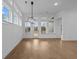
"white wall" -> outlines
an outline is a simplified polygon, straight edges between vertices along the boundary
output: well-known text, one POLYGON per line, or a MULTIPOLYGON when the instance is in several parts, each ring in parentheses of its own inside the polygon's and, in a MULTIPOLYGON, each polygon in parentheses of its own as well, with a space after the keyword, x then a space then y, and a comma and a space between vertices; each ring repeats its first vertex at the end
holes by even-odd
POLYGON ((2 48, 4 49, 2 49, 3 51, 2 50, 3 55, 3 59, 4 59, 5 56, 8 55, 9 51, 10 53, 12 49, 22 40, 23 36, 23 28, 19 26, 13 24, 8 23, 2 24, 2 38, 3 44, 2 42, 3 46, 2 48))
MULTIPOLYGON (((3 57, 2 55, 3 59, 12 51, 12 49, 22 40, 23 36, 23 27, 21 26, 9 23, 5 22, 7 23, 3 23, 2 26, 2 46, 3 44, 2 48, 3 52, 2 50, 3 57)), ((10 1, 8 0, 9 1, 5 0, 3 1, 3 5, 7 4, 11 9, 11 11, 15 11, 18 15, 19 16, 20 16, 18 12, 17 12, 15 8, 12 7, 14 6, 9 4, 10 1)), ((22 20, 22 17, 21 18, 22 20)), ((23 20, 22 21, 23 23, 23 20)))
POLYGON ((63 28, 63 34, 62 32, 63 36, 63 39, 66 40, 77 40, 77 11, 72 9, 73 10, 67 11, 63 11, 59 13, 59 16, 63 17, 62 18, 62 22, 63 26, 62 24, 63 28))

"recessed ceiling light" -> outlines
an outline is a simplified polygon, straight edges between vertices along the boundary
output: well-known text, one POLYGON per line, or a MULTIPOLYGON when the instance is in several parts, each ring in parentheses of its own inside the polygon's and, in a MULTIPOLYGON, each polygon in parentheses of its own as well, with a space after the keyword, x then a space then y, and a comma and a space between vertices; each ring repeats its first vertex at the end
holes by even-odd
POLYGON ((56 2, 55 1, 54 6, 58 6, 58 3, 56 2))

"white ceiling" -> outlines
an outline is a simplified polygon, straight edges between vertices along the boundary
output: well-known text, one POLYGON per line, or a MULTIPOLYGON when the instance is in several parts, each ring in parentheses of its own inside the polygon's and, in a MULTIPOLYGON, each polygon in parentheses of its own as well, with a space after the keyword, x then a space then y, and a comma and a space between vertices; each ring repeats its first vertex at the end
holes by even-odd
MULTIPOLYGON (((40 16, 50 16, 54 15, 59 12, 63 10, 72 10, 72 8, 75 8, 77 3, 77 0, 33 0, 34 1, 34 12, 33 10, 34 14, 35 17, 40 16), (55 1, 56 2, 58 3, 58 6, 54 6, 55 1)), ((24 15, 29 17, 31 14, 31 3, 30 3, 32 0, 26 0, 27 2, 27 4, 25 4, 25 0, 18 0, 14 0, 20 9, 21 11, 24 15)))

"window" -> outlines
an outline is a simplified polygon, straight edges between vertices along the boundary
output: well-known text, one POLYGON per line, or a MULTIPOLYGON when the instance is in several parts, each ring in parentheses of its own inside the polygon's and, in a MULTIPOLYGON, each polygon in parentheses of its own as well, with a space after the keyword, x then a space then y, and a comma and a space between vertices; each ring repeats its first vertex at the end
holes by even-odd
POLYGON ((38 32, 38 22, 35 21, 33 25, 34 27, 34 31, 37 32, 38 32))
POLYGON ((2 21, 5 22, 10 22, 11 24, 12 21, 11 16, 12 18, 12 13, 9 7, 5 6, 3 6, 2 9, 2 21))
POLYGON ((30 30, 30 27, 26 27, 25 30, 25 32, 30 32, 31 28, 30 30))
POLYGON ((41 29, 41 33, 44 34, 46 33, 46 27, 42 26, 41 29))
POLYGON ((41 22, 41 34, 45 34, 46 32, 47 22, 41 22))
POLYGON ((13 6, 15 10, 13 12, 12 19, 14 24, 16 24, 20 26, 22 26, 22 21, 20 17, 20 14, 22 16, 15 3, 13 3, 13 6), (19 14, 19 15, 18 16, 18 14, 19 14))
MULTIPOLYGON (((3 23, 7 22, 12 23, 12 13, 11 9, 7 4, 3 4, 2 11, 2 21, 3 23)), ((3 1, 3 3, 4 3, 4 2, 3 1)))
MULTIPOLYGON (((15 4, 14 5, 12 5, 12 7, 10 7, 7 5, 8 4, 3 1, 3 6, 2 6, 2 21, 4 23, 8 22, 8 23, 13 23, 14 24, 22 26, 22 21, 21 18, 18 16, 18 14, 22 16, 21 13, 18 10, 15 4), (12 10, 12 7, 14 7, 14 9, 12 10), (19 13, 18 13, 19 12, 19 13), (18 14, 17 13, 18 13, 18 14), (20 13, 20 14, 19 13, 20 13)), ((13 3, 13 0, 8 0, 8 2, 11 4, 13 3)))
POLYGON ((13 24, 18 24, 18 17, 16 13, 14 11, 12 15, 12 20, 13 24))
POLYGON ((5 6, 3 6, 2 9, 2 18, 3 22, 8 21, 9 17, 9 8, 5 6))
POLYGON ((9 17, 8 22, 12 23, 12 10, 10 8, 9 13, 9 17))
POLYGON ((38 27, 34 27, 34 31, 38 31, 38 27))
POLYGON ((50 21, 52 22, 48 22, 48 31, 49 33, 54 32, 54 21, 50 21))
POLYGON ((25 22, 25 32, 30 32, 31 30, 31 23, 29 22, 25 22))

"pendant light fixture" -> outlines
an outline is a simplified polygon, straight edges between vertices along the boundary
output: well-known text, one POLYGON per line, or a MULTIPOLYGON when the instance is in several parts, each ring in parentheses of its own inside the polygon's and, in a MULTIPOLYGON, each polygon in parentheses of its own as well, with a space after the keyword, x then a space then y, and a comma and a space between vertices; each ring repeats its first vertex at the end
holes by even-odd
POLYGON ((31 2, 31 17, 33 20, 33 6, 34 2, 32 0, 31 2))
MULTIPOLYGON (((35 23, 35 20, 33 14, 33 6, 34 2, 32 0, 31 2, 31 16, 30 18, 29 16, 27 20, 33 24, 35 23)), ((24 2, 27 3, 27 1, 24 2)))

